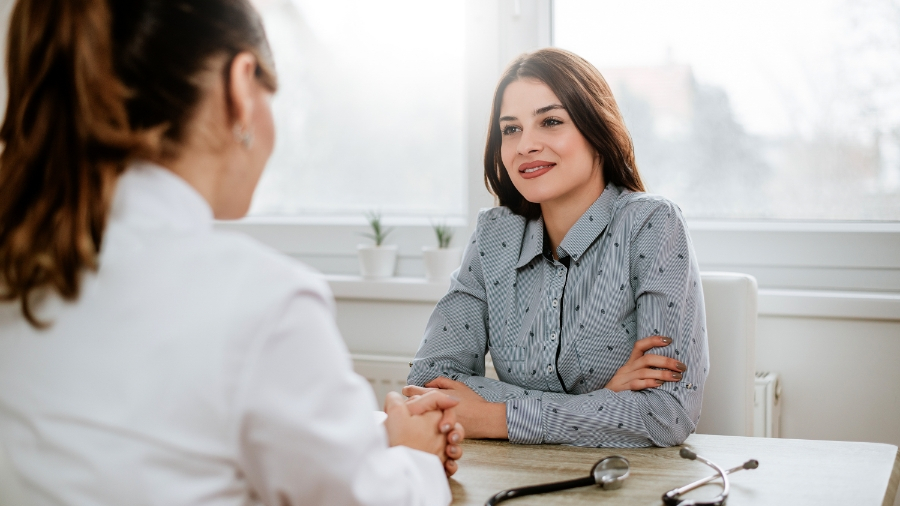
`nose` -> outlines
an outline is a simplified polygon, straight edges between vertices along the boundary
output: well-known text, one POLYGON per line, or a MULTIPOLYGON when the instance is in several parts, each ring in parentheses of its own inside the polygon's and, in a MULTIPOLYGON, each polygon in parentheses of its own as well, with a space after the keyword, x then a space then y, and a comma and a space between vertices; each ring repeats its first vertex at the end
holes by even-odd
POLYGON ((523 131, 519 137, 519 141, 517 145, 517 153, 520 155, 526 155, 540 152, 543 148, 538 135, 536 135, 533 129, 528 129, 523 131))

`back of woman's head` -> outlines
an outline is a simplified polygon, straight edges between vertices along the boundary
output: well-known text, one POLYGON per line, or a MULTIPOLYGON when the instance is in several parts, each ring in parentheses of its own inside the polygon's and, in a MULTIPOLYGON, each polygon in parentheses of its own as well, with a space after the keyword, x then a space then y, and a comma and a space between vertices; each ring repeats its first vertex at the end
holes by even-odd
POLYGON ((484 158, 485 180, 487 188, 497 196, 501 205, 509 207, 512 211, 529 219, 536 219, 541 213, 539 204, 528 202, 514 186, 503 164, 501 157, 502 137, 499 118, 504 93, 509 84, 520 79, 533 79, 543 82, 553 91, 572 119, 574 124, 600 157, 605 182, 634 191, 645 191, 635 160, 633 144, 608 84, 596 68, 582 58, 570 52, 554 48, 547 48, 519 56, 505 70, 497 86, 494 97, 484 158))
MULTIPOLYGON (((0 154, 0 299, 20 301, 25 318, 38 327, 30 299, 45 287, 70 300, 77 297, 83 270, 95 268, 115 181, 135 157, 165 158, 178 155, 194 113, 204 94, 203 73, 211 71, 215 61, 228 62, 243 51, 253 52, 258 62, 257 78, 274 92, 276 80, 266 39, 259 17, 247 0, 18 0, 11 17, 7 48, 8 103, 0 134, 3 150, 0 154)), ((228 74, 224 68, 220 76, 227 82, 228 74)))

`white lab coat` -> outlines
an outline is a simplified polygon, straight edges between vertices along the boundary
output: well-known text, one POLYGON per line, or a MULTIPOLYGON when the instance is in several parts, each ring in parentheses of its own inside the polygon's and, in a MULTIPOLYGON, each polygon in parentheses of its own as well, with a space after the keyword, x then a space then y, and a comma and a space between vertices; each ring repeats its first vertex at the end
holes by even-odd
POLYGON ((17 304, 0 304, 0 440, 34 505, 245 505, 259 502, 271 505, 399 505, 403 504, 444 505, 450 502, 449 487, 438 457, 404 447, 388 448, 384 430, 373 423, 374 398, 367 381, 352 372, 351 361, 333 320, 333 300, 326 284, 311 270, 241 235, 214 231, 211 209, 194 189, 168 170, 145 163, 131 167, 119 181, 103 243, 98 273, 85 275, 79 300, 69 304, 52 295, 39 305, 39 315, 52 323, 48 330, 36 331, 23 320, 17 304))

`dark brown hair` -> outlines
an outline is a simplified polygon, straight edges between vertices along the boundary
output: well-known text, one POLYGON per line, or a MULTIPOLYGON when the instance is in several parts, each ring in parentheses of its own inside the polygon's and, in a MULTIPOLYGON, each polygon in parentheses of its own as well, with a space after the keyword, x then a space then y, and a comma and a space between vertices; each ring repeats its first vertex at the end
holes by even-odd
POLYGON ((514 186, 502 162, 501 153, 502 137, 499 120, 503 95, 508 85, 519 79, 536 79, 547 85, 561 101, 577 128, 599 155, 605 181, 633 191, 645 191, 635 160, 633 144, 609 87, 597 69, 584 59, 570 52, 554 48, 547 48, 519 56, 507 67, 498 84, 494 96, 484 158, 485 183, 489 191, 498 197, 500 205, 508 207, 515 213, 530 219, 535 219, 541 215, 540 205, 526 200, 514 186))
POLYGON ((7 71, 9 96, 0 135, 3 148, 0 158, 0 300, 19 301, 25 318, 36 327, 42 326, 33 313, 31 297, 46 287, 70 301, 78 297, 81 273, 96 267, 111 197, 117 179, 131 159, 142 156, 159 157, 175 155, 204 91, 196 79, 219 56, 230 62, 240 51, 252 51, 258 58, 257 78, 274 92, 277 81, 261 21, 247 0, 19 0, 13 9, 8 37, 7 71))

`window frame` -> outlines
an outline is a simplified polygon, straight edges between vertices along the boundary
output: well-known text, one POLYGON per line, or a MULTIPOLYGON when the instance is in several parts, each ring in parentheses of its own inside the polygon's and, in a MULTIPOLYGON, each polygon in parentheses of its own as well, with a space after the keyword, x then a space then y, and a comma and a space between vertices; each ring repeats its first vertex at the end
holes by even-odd
MULTIPOLYGON (((701 269, 745 272, 757 277, 761 288, 791 290, 857 291, 879 293, 900 293, 900 222, 778 221, 687 220, 701 269)), ((552 45, 553 0, 466 0, 466 59, 464 141, 467 183, 466 222, 452 222, 455 231, 454 246, 462 246, 473 232, 478 210, 494 205, 494 199, 483 186, 483 146, 494 86, 505 64, 520 53, 552 45)), ((357 272, 356 248, 366 227, 364 220, 330 224, 312 223, 305 219, 251 217, 234 222, 219 222, 217 228, 244 232, 329 274, 353 274, 357 272)), ((387 223, 396 229, 388 241, 399 246, 398 276, 419 277, 423 272, 421 247, 434 245, 435 239, 425 218, 401 223, 387 223)))

